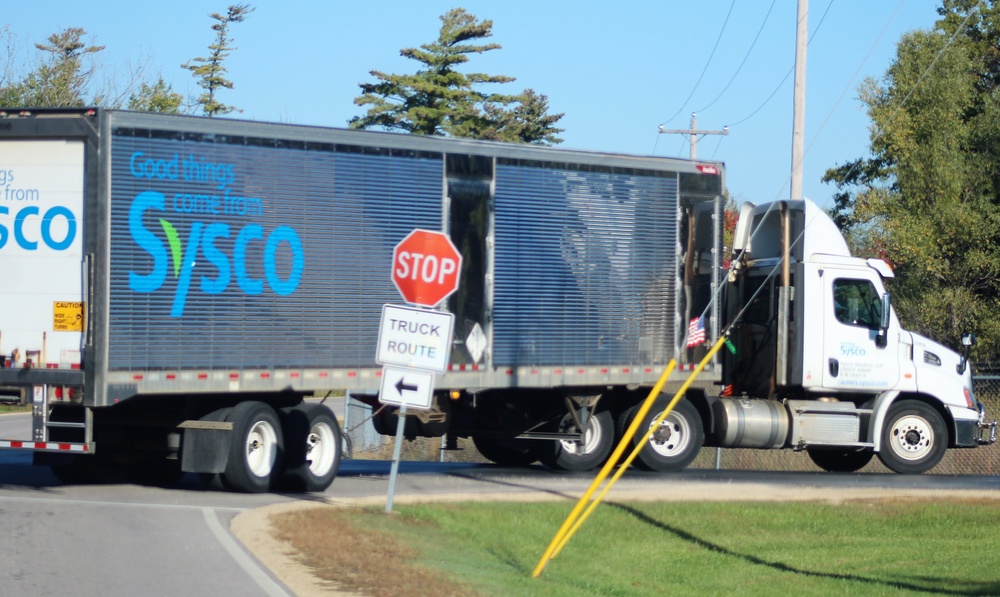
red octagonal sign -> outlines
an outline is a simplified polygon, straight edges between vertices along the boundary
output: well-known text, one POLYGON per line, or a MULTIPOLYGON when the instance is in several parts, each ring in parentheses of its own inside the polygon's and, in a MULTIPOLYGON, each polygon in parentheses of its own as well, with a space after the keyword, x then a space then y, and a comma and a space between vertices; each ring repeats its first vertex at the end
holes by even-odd
POLYGON ((462 259, 456 248, 444 233, 417 229, 406 236, 393 250, 392 279, 405 301, 419 305, 433 307, 449 296, 457 289, 462 259))

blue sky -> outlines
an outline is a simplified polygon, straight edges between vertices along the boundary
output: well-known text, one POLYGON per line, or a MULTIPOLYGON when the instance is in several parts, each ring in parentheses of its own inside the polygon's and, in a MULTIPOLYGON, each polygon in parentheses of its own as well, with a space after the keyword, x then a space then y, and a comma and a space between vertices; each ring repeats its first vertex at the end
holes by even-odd
MULTIPOLYGON (((435 40, 441 14, 459 5, 478 17, 493 20, 494 41, 504 48, 473 58, 468 70, 518 77, 505 91, 532 88, 549 97, 551 113, 563 112, 563 147, 634 154, 688 157, 686 136, 657 133, 657 127, 684 129, 695 110, 699 128, 717 130, 729 125, 729 136, 709 136, 698 141, 698 158, 726 161, 728 187, 736 200, 760 202, 788 196, 791 164, 792 82, 796 14, 796 0, 620 0, 616 2, 503 0, 344 2, 340 1, 260 0, 248 21, 232 26, 237 48, 227 64, 235 88, 219 98, 244 110, 238 118, 341 127, 361 110, 353 104, 360 82, 372 81, 369 70, 397 73, 414 72, 418 63, 399 57, 399 50, 435 40)), ((827 168, 867 155, 869 120, 858 99, 858 86, 865 77, 882 77, 894 57, 896 44, 904 32, 933 27, 939 0, 811 0, 808 21, 811 40, 807 59, 804 194, 826 207, 835 189, 819 181, 827 168)), ((168 3, 107 1, 97 4, 56 0, 41 3, 7 2, 0 14, 0 25, 8 25, 19 50, 14 63, 22 63, 36 43, 69 26, 84 27, 91 43, 107 46, 100 59, 104 74, 116 69, 119 82, 125 78, 126 64, 145 65, 147 77, 161 75, 178 91, 192 98, 198 91, 193 78, 179 64, 206 53, 213 36, 209 12, 224 12, 227 2, 180 0, 168 3)))

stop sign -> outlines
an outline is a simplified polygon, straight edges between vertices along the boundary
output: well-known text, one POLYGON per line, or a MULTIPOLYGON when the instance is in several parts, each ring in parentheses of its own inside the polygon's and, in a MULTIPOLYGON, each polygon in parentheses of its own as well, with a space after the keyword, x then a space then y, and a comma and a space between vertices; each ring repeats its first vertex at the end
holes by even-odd
POLYGON ((462 258, 445 233, 417 229, 408 234, 393 250, 392 279, 405 301, 419 305, 433 307, 457 290, 462 258))

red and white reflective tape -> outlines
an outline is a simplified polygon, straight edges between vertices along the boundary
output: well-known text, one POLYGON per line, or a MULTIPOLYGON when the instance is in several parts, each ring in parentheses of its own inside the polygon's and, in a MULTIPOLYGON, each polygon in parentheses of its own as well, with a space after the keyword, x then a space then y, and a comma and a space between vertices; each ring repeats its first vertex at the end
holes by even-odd
POLYGON ((49 442, 42 442, 11 440, 0 440, 0 449, 24 449, 38 451, 46 451, 67 452, 88 453, 89 449, 87 444, 75 443, 49 442))
MULTIPOLYGON (((682 364, 678 366, 678 371, 694 371, 699 366, 696 364, 682 364)), ((705 365, 705 370, 712 370, 714 367, 710 364, 705 365)))

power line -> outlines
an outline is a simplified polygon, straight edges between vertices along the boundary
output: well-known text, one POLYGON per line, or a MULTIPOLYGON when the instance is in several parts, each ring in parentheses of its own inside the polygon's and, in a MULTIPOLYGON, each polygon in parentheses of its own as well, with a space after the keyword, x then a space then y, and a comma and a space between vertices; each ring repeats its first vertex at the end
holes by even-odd
MULTIPOLYGON (((766 106, 782 87, 793 72, 794 64, 774 89, 763 102, 748 115, 734 123, 726 126, 725 128, 736 126, 750 119, 766 106)), ((693 95, 701 81, 715 52, 726 26, 735 3, 731 6, 718 39, 697 83, 680 109, 667 120, 659 125, 660 129, 677 116, 693 95)), ((770 8, 762 23, 754 40, 733 77, 720 94, 706 108, 714 104, 726 91, 746 61, 750 53, 757 41, 767 21, 775 3, 773 0, 770 8)), ((830 0, 815 29, 809 39, 810 43, 820 29, 833 4, 833 0, 830 0)), ((655 155, 660 135, 657 135, 652 154, 655 155)), ((678 153, 683 149, 683 144, 678 153)))
MULTIPOLYGON (((900 102, 886 120, 886 122, 891 122, 896 116, 906 105, 916 90, 933 68, 944 53, 953 43, 957 37, 966 27, 972 16, 979 12, 980 8, 983 4, 983 0, 978 0, 978 2, 972 7, 964 20, 957 28, 931 62, 924 70, 900 102)), ((860 161, 856 161, 848 171, 844 175, 843 180, 848 180, 853 173, 860 165, 860 161)), ((904 1, 900 0, 900 4, 897 7, 897 11, 893 13, 893 18, 904 1)), ((839 104, 840 98, 837 99, 839 104)), ((826 121, 823 122, 825 127, 826 121)))
POLYGON ((762 22, 755 37, 740 64, 728 82, 720 92, 709 104, 702 108, 694 111, 697 112, 702 112, 714 105, 725 93, 731 85, 745 64, 760 37, 763 30, 775 5, 777 0, 773 0, 762 22))
MULTIPOLYGON (((728 126, 732 127, 741 124, 754 116, 770 102, 791 75, 794 69, 794 64, 787 72, 780 82, 766 99, 755 109, 747 116, 728 126)), ((815 29, 808 40, 810 44, 820 29, 834 1, 830 0, 828 5, 815 29)))
POLYGON ((708 58, 698 79, 690 93, 678 109, 676 113, 659 125, 662 126, 673 120, 678 115, 682 112, 689 101, 697 89, 706 73, 714 55, 720 43, 727 24, 735 5, 735 0, 733 0, 728 11, 724 22, 711 53, 708 58))

